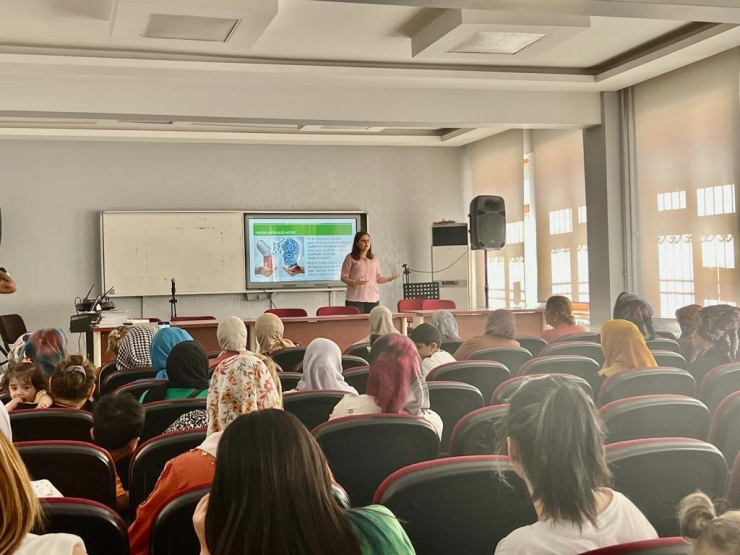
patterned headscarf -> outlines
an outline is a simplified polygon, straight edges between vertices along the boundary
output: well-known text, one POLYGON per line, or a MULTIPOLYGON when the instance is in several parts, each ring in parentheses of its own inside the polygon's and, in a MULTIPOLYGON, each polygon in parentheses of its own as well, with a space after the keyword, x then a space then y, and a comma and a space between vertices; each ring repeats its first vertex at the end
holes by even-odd
POLYGON ((633 294, 626 292, 622 292, 618 297, 615 303, 613 311, 613 319, 620 319, 629 321, 635 324, 643 335, 647 341, 655 338, 655 333, 652 318, 654 312, 649 303, 643 299, 633 294))
POLYGON ((373 345, 370 355, 371 361, 366 393, 373 397, 384 413, 406 413, 419 416, 423 410, 430 408, 428 389, 421 370, 421 359, 413 342, 407 337, 400 334, 387 334, 380 337, 373 345))
POLYGON ((699 313, 702 309, 702 306, 697 304, 692 304, 680 308, 675 312, 675 316, 681 329, 681 338, 686 338, 690 337, 696 327, 696 321, 699 313))
POLYGON ((453 340, 460 339, 459 334, 457 321, 456 320, 452 313, 447 310, 442 309, 434 312, 429 323, 438 328, 442 335, 443 340, 451 339, 453 340))
POLYGON ((157 378, 167 378, 166 367, 168 357, 173 347, 179 343, 185 341, 194 340, 188 332, 180 328, 174 327, 162 328, 157 331, 151 343, 151 357, 152 365, 157 372, 157 378))
POLYGON ((304 355, 302 376, 295 389, 299 391, 318 390, 340 390, 355 395, 359 394, 354 387, 347 384, 342 374, 342 354, 338 345, 329 339, 317 338, 309 342, 304 355))
POLYGON ((282 398, 265 363, 252 353, 236 355, 225 360, 216 368, 213 374, 207 400, 208 429, 207 434, 223 431, 229 424, 239 416, 253 411, 268 408, 282 408, 282 398))
POLYGON ((284 324, 276 314, 266 313, 258 317, 255 323, 255 333, 260 352, 269 355, 280 350, 296 346, 293 342, 283 337, 284 329, 284 324))
POLYGON ((151 344, 157 330, 152 326, 142 325, 140 326, 134 326, 129 330, 121 341, 116 359, 116 366, 117 370, 124 370, 134 368, 151 366, 151 344))
POLYGON ((738 329, 740 326, 740 309, 726 304, 721 304, 703 308, 697 316, 696 331, 700 336, 714 344, 716 348, 720 349, 728 354, 731 360, 735 361, 737 357, 738 345, 738 329))
POLYGON ((634 369, 659 367, 647 345, 644 337, 636 325, 629 321, 621 319, 607 321, 602 327, 601 334, 601 343, 605 361, 602 369, 598 374, 608 376, 634 369))
POLYGON ((58 328, 46 328, 36 331, 30 336, 19 354, 19 360, 26 358, 35 363, 49 376, 53 373, 55 368, 66 356, 66 336, 62 330, 58 328))
POLYGON ((485 335, 502 337, 510 339, 515 339, 517 334, 516 320, 514 315, 510 310, 500 309, 492 312, 487 321, 485 335))

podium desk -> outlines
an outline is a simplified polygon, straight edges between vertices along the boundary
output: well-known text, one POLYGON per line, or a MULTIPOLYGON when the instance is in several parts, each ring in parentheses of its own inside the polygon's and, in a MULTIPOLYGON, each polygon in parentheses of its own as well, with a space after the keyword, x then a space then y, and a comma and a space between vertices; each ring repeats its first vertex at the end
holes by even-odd
MULTIPOLYGON (((459 334, 462 339, 468 339, 472 337, 484 334, 487 320, 490 315, 495 309, 477 309, 473 310, 449 309, 457 321, 459 334)), ((516 319, 517 329, 517 335, 529 335, 540 336, 545 329, 544 309, 536 308, 532 309, 511 309, 516 319)), ((414 326, 430 321, 435 310, 418 310, 409 312, 413 317, 414 326)))

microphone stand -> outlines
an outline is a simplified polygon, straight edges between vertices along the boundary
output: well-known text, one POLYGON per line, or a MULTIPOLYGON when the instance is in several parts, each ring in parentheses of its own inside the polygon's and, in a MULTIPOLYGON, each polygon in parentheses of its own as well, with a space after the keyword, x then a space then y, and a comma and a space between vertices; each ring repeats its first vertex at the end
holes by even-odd
POLYGON ((168 301, 171 305, 171 319, 177 316, 177 310, 176 306, 178 302, 176 296, 176 287, 174 277, 172 280, 171 295, 171 299, 168 301))

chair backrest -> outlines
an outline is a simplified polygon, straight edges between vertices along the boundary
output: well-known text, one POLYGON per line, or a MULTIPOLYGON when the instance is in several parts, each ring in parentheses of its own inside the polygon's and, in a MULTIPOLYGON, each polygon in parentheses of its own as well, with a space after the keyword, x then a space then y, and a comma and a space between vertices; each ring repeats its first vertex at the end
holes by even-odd
POLYGON ((42 527, 34 532, 39 534, 52 533, 60 533, 73 534, 83 539, 87 555, 129 555, 129 539, 126 524, 118 514, 105 505, 86 499, 65 497, 63 498, 42 498, 41 502, 44 516, 44 523, 42 527))
POLYGON ((291 347, 276 352, 271 355, 272 360, 285 372, 291 372, 295 370, 298 364, 302 362, 306 348, 307 347, 291 347))
POLYGON ((358 356, 366 360, 369 357, 370 347, 369 343, 364 343, 360 344, 354 345, 345 350, 343 354, 353 356, 358 356))
POLYGON ((453 355, 464 341, 465 340, 459 339, 447 339, 442 341, 439 348, 453 355))
POLYGON ((540 337, 536 336, 520 336, 515 339, 519 342, 521 347, 529 351, 534 358, 540 355, 541 350, 547 346, 547 342, 540 337))
POLYGON ((144 393, 156 386, 168 383, 168 379, 158 379, 154 378, 152 379, 138 380, 134 382, 123 385, 114 391, 115 394, 132 394, 138 401, 144 393))
POLYGON ((589 551, 581 555, 691 555, 693 552, 693 545, 687 542, 681 537, 668 537, 621 544, 589 551))
POLYGON ((375 494, 374 502, 387 506, 403 524, 418 554, 429 555, 447 555, 453 553, 472 555, 491 555, 497 543, 515 529, 536 522, 537 517, 523 483, 515 474, 507 458, 491 456, 474 456, 449 458, 412 465, 395 472, 382 483, 375 494))
POLYGON ((560 337, 552 343, 577 342, 589 342, 596 343, 600 344, 600 332, 581 332, 577 333, 569 334, 560 337))
POLYGON ((201 553, 199 541, 192 522, 193 514, 198 503, 210 490, 210 486, 189 489, 179 494, 167 502, 156 515, 153 521, 150 543, 150 555, 197 555, 201 553))
POLYGON ((656 394, 620 399, 605 405, 599 412, 607 431, 607 442, 612 443, 643 438, 668 437, 682 437, 706 440, 709 432, 710 420, 709 410, 702 402, 694 398, 680 395, 668 395, 656 394))
POLYGON ((10 420, 13 433, 13 440, 17 442, 52 440, 62 440, 86 442, 91 442, 90 431, 92 427, 93 419, 89 412, 77 409, 55 408, 51 408, 43 410, 30 410, 14 411, 10 413, 10 420))
POLYGON ((571 381, 580 387, 587 394, 593 398, 594 394, 591 385, 584 378, 571 374, 565 374, 550 373, 546 374, 532 374, 524 376, 515 376, 500 385, 494 392, 490 400, 490 405, 495 405, 507 403, 509 399, 525 380, 539 377, 547 375, 556 375, 571 381))
POLYGON ((670 339, 675 340, 677 339, 677 335, 674 333, 670 331, 664 330, 655 330, 655 333, 657 337, 666 338, 670 339))
POLYGON ((102 395, 113 392, 120 387, 138 380, 155 378, 157 371, 152 367, 143 367, 141 368, 135 368, 117 371, 112 372, 101 384, 100 391, 102 395))
POLYGON ((325 390, 318 391, 299 391, 294 393, 286 394, 283 399, 284 406, 284 410, 293 414, 310 430, 328 421, 331 414, 336 405, 347 393, 343 391, 325 390))
POLYGON ((455 426, 463 416, 474 410, 484 406, 484 399, 479 389, 467 383, 452 381, 431 381, 427 383, 429 391, 430 408, 439 415, 443 422, 443 432, 440 447, 441 453, 447 453, 451 436, 455 426))
POLYGON ((719 405, 724 398, 736 391, 740 391, 740 362, 735 362, 716 367, 708 372, 702 379, 699 385, 698 398, 706 404, 712 413, 719 405))
POLYGON ((369 355, 365 357, 354 355, 342 355, 342 365, 343 371, 345 371, 353 368, 367 366, 368 362, 369 355))
POLYGON ((724 498, 729 503, 729 507, 733 509, 740 509, 740 452, 735 458, 732 466, 728 486, 724 498))
POLYGON ((719 405, 715 411, 712 419, 709 436, 709 441, 720 449, 725 457, 726 461, 734 461, 740 451, 740 391, 728 395, 719 405))
POLYGON ((96 393, 99 393, 101 388, 101 384, 113 373, 117 371, 116 364, 116 360, 114 360, 104 364, 100 369, 97 375, 96 388, 96 393))
POLYGON ((355 506, 362 506, 370 503, 377 488, 384 479, 397 470, 414 463, 437 458, 439 451, 439 437, 433 425, 420 417, 394 414, 380 414, 346 417, 330 421, 314 429, 313 433, 325 454, 336 481, 343 486, 355 506))
POLYGON ((585 341, 568 341, 564 342, 559 342, 551 344, 546 347, 541 351, 540 356, 555 355, 574 355, 585 356, 594 360, 598 363, 600 367, 604 365, 604 355, 600 343, 585 341))
POLYGON ((614 489, 628 497, 641 511, 655 528, 660 537, 673 536, 680 534, 676 512, 678 505, 685 496, 699 490, 714 498, 724 494, 727 477, 727 466, 721 452, 715 447, 702 441, 685 438, 660 438, 656 439, 640 439, 606 445, 606 455, 614 480, 614 489))
POLYGON ((680 354, 681 350, 679 345, 676 340, 661 337, 657 337, 651 340, 647 340, 646 343, 648 347, 651 351, 668 351, 678 353, 680 354))
POLYGON ((0 315, 0 337, 7 348, 11 345, 22 335, 28 331, 22 317, 17 314, 7 314, 3 315, 0 315))
POLYGON ((686 370, 688 366, 687 362, 682 355, 676 352, 663 350, 665 351, 652 351, 652 354, 659 367, 669 367, 678 368, 686 370))
POLYGON ((152 438, 140 445, 131 458, 129 469, 129 494, 132 520, 134 520, 138 506, 145 500, 154 489, 155 485, 167 462, 181 454, 195 448, 202 443, 206 436, 206 429, 199 429, 174 432, 152 438))
POLYGON ((205 410, 206 404, 206 398, 197 398, 193 399, 179 399, 158 401, 144 404, 145 416, 145 420, 144 429, 141 436, 141 441, 145 441, 156 436, 161 434, 181 416, 184 414, 194 410, 205 410))
POLYGON ((48 479, 64 496, 83 498, 99 502, 114 509, 116 505, 115 484, 115 467, 110 455, 104 450, 90 443, 71 441, 36 441, 16 443, 15 445, 33 480, 48 479))
POLYGON ((450 441, 449 456, 486 455, 492 455, 497 454, 498 431, 503 420, 508 412, 509 404, 502 404, 493 406, 482 407, 467 414, 460 419, 454 429, 450 441))
POLYGON ((265 311, 265 313, 269 313, 274 314, 280 318, 289 317, 308 317, 307 311, 301 308, 273 308, 265 311))
POLYGON ((467 383, 476 387, 482 395, 484 402, 491 398, 493 391, 502 383, 511 377, 509 370, 506 366, 498 362, 479 360, 481 361, 462 361, 443 364, 433 369, 427 376, 427 381, 455 381, 467 383))
POLYGON ((531 353, 525 349, 520 347, 494 347, 492 348, 479 349, 470 353, 467 360, 487 360, 501 363, 507 367, 512 375, 517 374, 520 368, 524 363, 532 358, 531 353))
POLYGON ((196 321, 210 321, 217 320, 217 317, 211 316, 203 315, 205 316, 175 316, 170 318, 170 322, 196 321))
POLYGON ((581 377, 588 381, 594 391, 597 391, 604 379, 598 373, 601 368, 597 362, 589 357, 578 355, 544 355, 526 362, 520 369, 518 375, 545 374, 555 373, 560 374, 570 374, 581 377))
POLYGON ((424 299, 414 298, 409 299, 402 299, 397 302, 397 306, 398 312, 402 312, 411 311, 421 310, 424 299))
POLYGON ((346 315, 356 315, 360 313, 358 308, 354 306, 324 306, 318 308, 316 312, 316 316, 323 316, 346 315))
POLYGON ((447 310, 456 309, 456 304, 453 300, 437 299, 423 299, 421 309, 424 310, 440 310, 444 309, 447 310))
POLYGON ((366 392, 369 373, 369 366, 365 366, 361 367, 356 367, 342 373, 346 382, 357 390, 359 394, 363 394, 366 392))
POLYGON ((282 389, 283 393, 289 391, 295 388, 302 377, 301 373, 293 372, 279 372, 278 375, 280 379, 282 389))
POLYGON ((696 397, 696 383, 692 375, 686 371, 676 368, 647 368, 626 371, 611 376, 606 379, 599 390, 598 405, 604 405, 614 400, 642 395, 659 394, 672 394, 696 397))

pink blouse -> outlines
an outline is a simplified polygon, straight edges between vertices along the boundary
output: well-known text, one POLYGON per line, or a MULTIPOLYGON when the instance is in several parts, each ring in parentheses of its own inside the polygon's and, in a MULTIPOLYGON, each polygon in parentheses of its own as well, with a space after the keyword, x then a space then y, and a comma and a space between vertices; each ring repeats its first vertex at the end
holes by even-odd
POLYGON ((378 280, 382 276, 378 257, 374 255, 373 259, 361 258, 358 260, 353 259, 349 253, 343 262, 341 273, 341 278, 348 278, 354 280, 367 280, 366 284, 357 286, 347 285, 346 301, 374 303, 380 301, 380 295, 378 285, 378 280))

